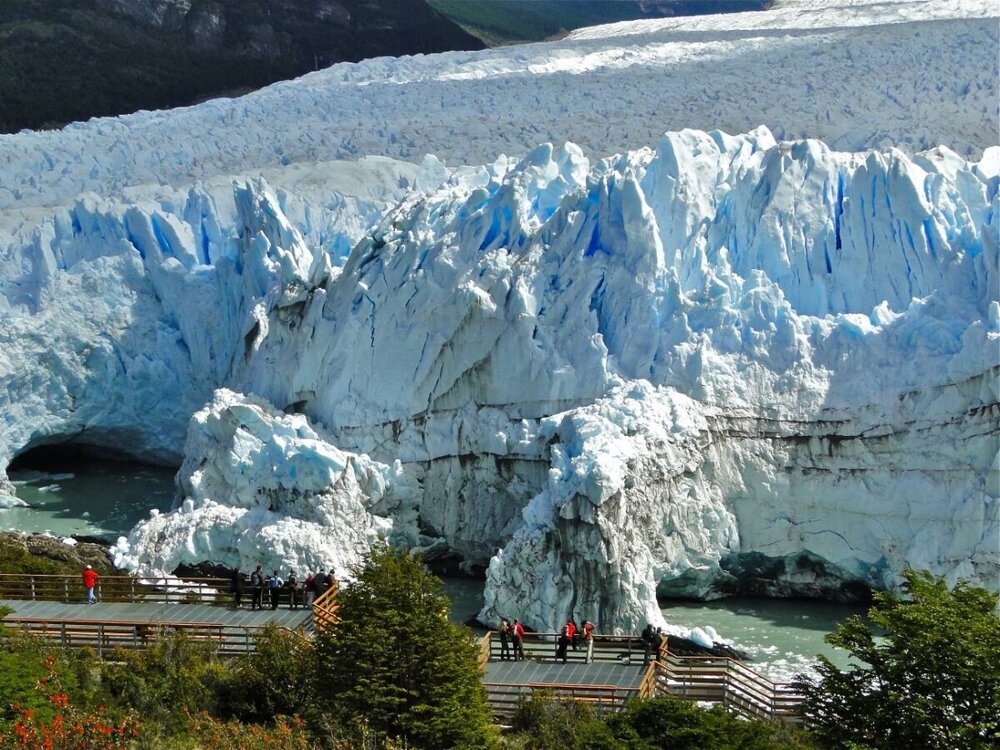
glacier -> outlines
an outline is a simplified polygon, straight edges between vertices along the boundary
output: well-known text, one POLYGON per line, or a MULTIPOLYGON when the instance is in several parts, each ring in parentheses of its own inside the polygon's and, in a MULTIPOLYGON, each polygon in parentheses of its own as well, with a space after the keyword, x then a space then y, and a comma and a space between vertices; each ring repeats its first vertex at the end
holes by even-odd
MULTIPOLYGON (((341 65, 234 100, 78 124, 58 132, 0 136, 0 467, 39 444, 69 442, 180 468, 177 508, 139 524, 113 551, 118 565, 160 577, 184 562, 329 568, 345 576, 375 538, 486 568, 485 621, 514 616, 537 628, 553 628, 569 615, 597 620, 606 631, 662 622, 656 594, 711 597, 738 592, 849 598, 856 587, 892 588, 907 565, 996 587, 1000 575, 998 199, 1000 156, 995 131, 996 64, 981 64, 983 50, 999 49, 995 7, 971 0, 906 3, 785 1, 766 12, 629 24, 582 30, 556 43, 341 65)), ((13 488, 0 472, 0 507, 15 501, 13 488)))

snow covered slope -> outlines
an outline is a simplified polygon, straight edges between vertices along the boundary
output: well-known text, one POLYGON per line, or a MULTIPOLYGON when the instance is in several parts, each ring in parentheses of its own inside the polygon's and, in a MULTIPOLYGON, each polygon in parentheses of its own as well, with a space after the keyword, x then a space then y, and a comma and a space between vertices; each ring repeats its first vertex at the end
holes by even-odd
POLYGON ((659 620, 656 591, 708 596, 735 590, 841 596, 856 585, 892 586, 901 567, 914 565, 995 585, 998 575, 998 193, 1000 162, 995 133, 998 37, 996 8, 981 2, 871 3, 830 1, 753 14, 601 28, 552 44, 338 66, 240 99, 0 138, 0 463, 38 444, 68 440, 180 465, 186 502, 140 526, 117 549, 123 563, 163 573, 179 561, 249 562, 250 557, 345 570, 374 536, 488 566, 486 618, 502 614, 549 628, 570 614, 619 628, 659 620))

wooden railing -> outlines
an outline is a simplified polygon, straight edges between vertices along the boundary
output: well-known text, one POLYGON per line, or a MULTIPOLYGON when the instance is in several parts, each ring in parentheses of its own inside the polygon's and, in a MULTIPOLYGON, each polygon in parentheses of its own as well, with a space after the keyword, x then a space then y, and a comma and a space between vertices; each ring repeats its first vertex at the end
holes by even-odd
MULTIPOLYGON (((99 577, 94 591, 100 602, 159 602, 227 605, 231 603, 230 580, 221 578, 192 578, 183 580, 172 578, 141 578, 124 575, 108 575, 99 577)), ((84 602, 86 598, 85 589, 80 575, 0 574, 0 599, 70 602, 84 602)))
POLYGON ((592 706, 597 712, 609 712, 620 711, 629 700, 639 697, 639 689, 610 685, 587 685, 523 683, 484 682, 492 712, 495 718, 506 718, 513 714, 520 701, 527 699, 537 692, 551 697, 559 701, 580 701, 592 706))
MULTIPOLYGON (((625 635, 603 635, 594 634, 593 661, 617 661, 624 664, 640 665, 644 658, 644 646, 639 636, 625 635)), ((554 658, 558 643, 558 633, 525 633, 523 641, 525 656, 532 659, 547 659, 554 658)), ((502 648, 498 631, 491 630, 480 640, 480 661, 482 665, 489 661, 500 660, 502 648)), ((578 641, 577 649, 568 646, 566 654, 568 662, 585 662, 587 655, 587 641, 581 636, 578 641)), ((513 653, 513 638, 509 639, 511 655, 513 653)), ((655 650, 650 657, 650 663, 656 660, 655 650)))
MULTIPOLYGON (((801 697, 788 684, 774 682, 737 660, 725 657, 676 655, 668 651, 665 639, 660 649, 652 653, 638 688, 630 691, 630 697, 649 698, 659 695, 669 695, 699 702, 720 703, 730 710, 748 717, 774 719, 795 723, 801 722, 801 697)), ((592 657, 595 662, 617 661, 623 664, 642 665, 646 657, 645 646, 639 636, 595 635, 592 657)), ((551 659, 555 657, 558 635, 554 633, 527 633, 523 643, 526 657, 530 659, 551 659)), ((490 631, 480 640, 480 664, 500 660, 501 648, 498 632, 490 631)), ((586 641, 580 638, 578 650, 567 649, 567 661, 580 662, 587 658, 586 641)), ((566 691, 554 689, 557 698, 570 698, 566 691)), ((533 689, 565 687, 571 686, 527 685, 533 689)), ((505 694, 500 694, 501 708, 505 706, 505 694)))
POLYGON ((662 648, 656 667, 654 693, 660 695, 666 694, 694 701, 720 703, 732 711, 751 718, 777 719, 792 723, 800 723, 802 696, 796 693, 788 684, 776 683, 737 660, 725 657, 699 656, 678 656, 662 648))
POLYGON ((190 622, 168 623, 153 623, 142 621, 55 621, 38 618, 6 618, 3 624, 11 630, 18 630, 68 648, 91 647, 101 656, 109 655, 115 649, 142 649, 168 633, 182 633, 192 640, 209 643, 218 654, 224 656, 241 655, 253 650, 255 637, 261 628, 229 625, 221 623, 198 623, 190 622))
POLYGON ((312 627, 315 632, 326 630, 335 624, 337 620, 337 595, 338 587, 334 581, 334 585, 331 586, 314 600, 312 606, 312 614, 313 616, 312 627))

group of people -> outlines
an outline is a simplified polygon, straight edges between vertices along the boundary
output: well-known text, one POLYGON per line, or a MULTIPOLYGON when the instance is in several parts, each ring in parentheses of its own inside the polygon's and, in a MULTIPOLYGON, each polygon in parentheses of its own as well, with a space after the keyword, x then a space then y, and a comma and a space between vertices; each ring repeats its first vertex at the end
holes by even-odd
MULTIPOLYGON (((322 571, 315 574, 310 571, 301 584, 294 570, 289 571, 287 578, 282 578, 277 569, 269 576, 265 574, 260 564, 249 576, 249 586, 251 593, 251 610, 263 609, 268 606, 273 610, 277 609, 282 599, 287 598, 290 609, 295 610, 304 603, 305 608, 311 607, 314 600, 336 584, 333 574, 322 571)), ((230 591, 233 597, 232 606, 235 610, 242 606, 242 598, 246 588, 246 581, 238 566, 232 573, 230 591)))
MULTIPOLYGON (((570 617, 562 627, 557 638, 555 658, 566 664, 568 657, 568 650, 571 646, 574 651, 579 650, 581 637, 586 647, 586 663, 591 663, 593 656, 593 649, 595 624, 585 619, 579 629, 574 620, 570 617)), ((516 661, 525 659, 523 644, 525 630, 522 623, 516 619, 511 623, 503 617, 498 630, 501 647, 500 660, 508 660, 512 658, 516 661), (511 645, 513 645, 513 656, 511 656, 511 645)))

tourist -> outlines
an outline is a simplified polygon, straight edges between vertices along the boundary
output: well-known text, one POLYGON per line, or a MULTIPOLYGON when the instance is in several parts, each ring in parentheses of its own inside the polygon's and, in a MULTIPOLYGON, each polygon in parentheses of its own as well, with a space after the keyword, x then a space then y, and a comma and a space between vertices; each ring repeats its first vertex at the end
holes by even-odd
POLYGON ((593 632, 596 627, 593 623, 585 619, 582 626, 584 640, 585 640, 587 649, 586 662, 588 664, 592 663, 594 640, 593 632))
POLYGON ((252 593, 252 597, 251 610, 262 609, 263 605, 262 601, 263 595, 264 578, 261 565, 257 565, 250 577, 250 582, 252 593))
POLYGON ((510 652, 509 639, 511 630, 509 621, 503 617, 498 631, 499 635, 501 648, 500 653, 500 660, 510 660, 510 652))
POLYGON ((230 591, 233 597, 232 608, 236 609, 240 608, 242 597, 244 590, 244 583, 243 576, 238 565, 234 570, 231 577, 230 591))
POLYGON ((578 650, 578 634, 577 627, 573 619, 569 618, 566 623, 567 634, 574 651, 578 650))
POLYGON ((270 610, 276 610, 278 606, 280 598, 280 591, 284 584, 284 582, 279 575, 278 570, 274 570, 272 575, 268 580, 269 585, 270 605, 270 610))
POLYGON ((316 598, 321 597, 325 592, 329 586, 329 579, 325 571, 321 570, 317 575, 315 584, 316 590, 316 598))
POLYGON ((290 570, 288 578, 285 584, 289 591, 289 608, 295 611, 298 607, 298 582, 294 570, 290 570))
POLYGON ((556 660, 561 659, 563 663, 567 663, 567 650, 570 643, 569 626, 567 622, 561 629, 557 639, 556 660))
POLYGON ((647 623, 646 627, 642 632, 640 636, 643 644, 644 653, 643 666, 647 666, 650 660, 650 656, 653 651, 656 638, 656 633, 651 623, 647 623))
POLYGON ((316 579, 313 573, 309 571, 304 582, 304 589, 306 597, 305 605, 307 609, 311 607, 316 595, 316 579))
POLYGON ((513 621, 512 634, 514 657, 514 661, 521 660, 525 660, 525 653, 523 647, 523 640, 525 632, 523 625, 516 619, 513 621))
POLYGON ((86 603, 91 604, 96 604, 95 588, 97 582, 100 577, 98 573, 88 564, 82 574, 83 584, 86 590, 86 603))

